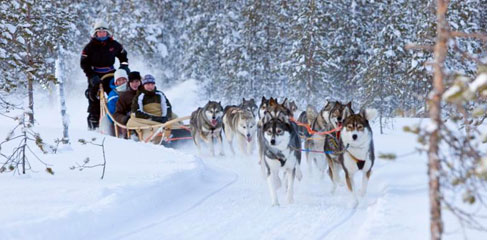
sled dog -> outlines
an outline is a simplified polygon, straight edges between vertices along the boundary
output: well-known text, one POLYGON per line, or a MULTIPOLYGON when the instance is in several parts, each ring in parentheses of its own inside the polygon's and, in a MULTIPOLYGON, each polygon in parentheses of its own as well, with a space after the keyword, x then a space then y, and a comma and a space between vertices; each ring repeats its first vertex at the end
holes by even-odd
POLYGON ((290 101, 286 98, 282 104, 285 108, 286 108, 291 112, 291 116, 294 116, 294 114, 297 110, 298 109, 297 105, 295 101, 290 101))
MULTIPOLYGON (((266 122, 272 118, 278 118, 282 121, 289 123, 289 116, 291 116, 290 110, 286 108, 283 104, 279 104, 276 99, 273 98, 267 99, 263 96, 259 110, 259 120, 257 126, 257 137, 258 147, 259 163, 261 167, 262 172, 265 177, 265 170, 263 162, 264 152, 263 146, 264 142, 264 136, 262 128, 266 122), (267 118, 264 117, 264 113, 269 114, 271 118, 267 117, 267 118)), ((283 103, 284 103, 288 100, 284 100, 283 103)))
POLYGON ((200 154, 201 155, 200 141, 203 140, 210 145, 210 149, 212 156, 215 156, 214 143, 215 139, 219 141, 221 149, 220 155, 224 155, 224 152, 222 140, 222 123, 223 109, 220 102, 210 101, 202 108, 199 108, 192 113, 190 119, 191 134, 194 142, 197 147, 200 154))
POLYGON ((243 109, 240 107, 230 107, 226 109, 223 118, 223 123, 225 135, 228 143, 233 154, 235 154, 235 151, 233 147, 233 141, 234 137, 236 137, 242 153, 249 155, 252 154, 255 143, 256 127, 256 123, 255 118, 252 112, 247 108, 243 109))
MULTIPOLYGON (((340 135, 341 135, 341 131, 335 131, 325 136, 323 152, 324 150, 328 166, 328 174, 333 184, 332 193, 336 190, 337 183, 341 183, 339 176, 341 168, 340 166, 343 159, 343 150, 344 150, 340 135)), ((325 111, 321 112, 319 117, 315 120, 315 124, 320 126, 315 127, 316 129, 323 128, 319 131, 328 131, 336 129, 342 125, 343 119, 353 112, 350 101, 348 104, 343 104, 337 101, 333 102, 329 102, 325 107, 325 111), (318 121, 321 116, 326 123, 323 127, 318 121)))
MULTIPOLYGON (((325 139, 326 135, 312 134, 308 133, 308 132, 305 128, 303 133, 306 138, 304 142, 304 148, 308 150, 305 153, 307 163, 309 172, 311 173, 313 164, 316 166, 321 173, 324 173, 328 164, 327 165, 326 156, 322 152, 324 147, 325 139)), ((310 125, 312 130, 317 132, 326 131, 324 130, 331 127, 331 123, 327 116, 329 116, 332 105, 325 101, 326 102, 318 114, 312 106, 308 106, 304 116, 301 118, 308 118, 309 115, 311 119, 306 119, 308 122, 313 121, 310 125)))
MULTIPOLYGON (((355 206, 358 202, 356 194, 356 190, 354 184, 354 174, 359 171, 362 171, 363 175, 362 180, 362 186, 360 194, 362 197, 366 193, 368 181, 370 177, 375 158, 372 130, 368 121, 374 120, 378 112, 374 109, 366 109, 357 114, 349 113, 349 116, 345 118, 343 124, 342 137, 343 145, 347 147, 343 155, 343 161, 342 166, 345 173, 345 177, 348 189, 350 190, 354 197, 355 206)), ((347 108, 345 111, 349 111, 347 108)))
POLYGON ((294 187, 294 181, 296 177, 301 181, 302 175, 300 168, 301 153, 299 149, 301 144, 295 127, 290 123, 284 121, 277 117, 273 117, 269 112, 264 112, 264 120, 265 124, 262 127, 263 143, 262 147, 264 154, 263 162, 265 167, 265 172, 272 201, 272 205, 279 205, 276 190, 281 187, 280 171, 284 172, 284 177, 287 195, 287 199, 288 203, 293 203, 294 187))
MULTIPOLYGON (((298 118, 299 123, 300 122, 308 125, 311 126, 318 115, 318 113, 315 107, 311 105, 306 106, 306 110, 302 112, 301 113, 298 118)), ((305 127, 299 126, 298 128, 298 132, 300 136, 308 138, 312 135, 307 131, 307 130, 305 127)))
POLYGON ((244 97, 242 101, 242 102, 239 106, 240 108, 248 111, 251 112, 254 118, 255 119, 257 112, 257 106, 254 99, 253 98, 246 100, 244 97))

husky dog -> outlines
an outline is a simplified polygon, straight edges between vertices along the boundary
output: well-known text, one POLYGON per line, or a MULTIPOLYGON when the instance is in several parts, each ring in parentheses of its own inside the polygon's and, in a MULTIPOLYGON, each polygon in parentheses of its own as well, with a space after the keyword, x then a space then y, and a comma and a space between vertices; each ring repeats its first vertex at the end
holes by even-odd
POLYGON ((252 114, 255 119, 257 108, 257 106, 254 99, 252 98, 248 100, 247 101, 244 97, 242 101, 242 103, 238 106, 242 109, 247 110, 252 113, 252 114))
MULTIPOLYGON (((363 110, 358 114, 349 113, 349 116, 345 118, 343 123, 342 138, 343 144, 347 147, 343 155, 343 159, 342 166, 345 173, 345 177, 348 188, 352 193, 354 197, 354 204, 358 204, 354 182, 354 174, 358 171, 362 171, 363 175, 362 180, 362 187, 360 195, 364 196, 367 188, 367 184, 371 174, 371 170, 374 164, 375 156, 374 151, 373 136, 369 121, 374 120, 378 112, 374 109, 366 109, 368 110, 363 110)), ((345 111, 349 111, 347 108, 345 111)))
POLYGON ((199 153, 201 154, 200 140, 204 140, 206 143, 210 144, 210 149, 212 156, 215 156, 214 147, 214 141, 216 137, 219 142, 221 147, 220 155, 224 155, 223 145, 222 140, 222 121, 223 109, 220 102, 210 101, 202 108, 199 108, 191 114, 190 121, 191 133, 193 140, 195 144, 198 148, 199 153))
MULTIPOLYGON (((325 135, 313 134, 308 133, 307 129, 304 129, 304 135, 307 137, 304 142, 304 148, 310 151, 305 152, 309 172, 312 173, 312 168, 313 162, 319 170, 323 173, 325 172, 327 165, 326 156, 322 153, 319 152, 323 150, 325 141, 325 135)), ((306 118, 307 122, 313 121, 310 125, 312 130, 317 132, 324 131, 329 128, 331 128, 331 123, 327 117, 330 113, 332 105, 325 101, 324 107, 320 111, 319 113, 316 113, 314 107, 308 106, 304 116, 303 115, 301 119, 309 117, 313 119, 307 119, 306 118)))
POLYGON ((266 99, 263 95, 261 102, 261 103, 258 110, 258 114, 259 120, 263 119, 264 115, 264 113, 267 109, 269 106, 270 100, 274 98, 271 97, 270 99, 266 99))
POLYGON ((287 192, 287 200, 289 203, 293 203, 294 180, 296 177, 301 181, 302 175, 300 168, 301 153, 300 150, 300 141, 295 127, 292 123, 286 122, 277 117, 273 117, 269 112, 265 112, 264 115, 265 123, 262 127, 263 142, 264 162, 267 180, 273 205, 279 205, 276 191, 281 185, 281 180, 279 174, 281 170, 284 171, 285 184, 287 192))
MULTIPOLYGON (((343 150, 344 148, 340 136, 341 131, 336 131, 326 135, 323 149, 324 149, 327 162, 328 166, 328 174, 333 184, 332 193, 336 190, 337 183, 340 183, 339 172, 341 163, 343 159, 343 150)), ((346 105, 337 101, 335 102, 330 102, 324 107, 325 111, 319 114, 323 116, 321 116, 327 123, 321 131, 329 131, 341 127, 342 120, 352 113, 351 101, 346 105)), ((317 123, 319 116, 315 121, 316 125, 317 123)))
MULTIPOLYGON (((309 105, 306 107, 306 111, 301 112, 301 113, 298 118, 298 122, 300 122, 308 125, 311 126, 318 115, 318 113, 315 107, 311 105, 309 105)), ((309 138, 311 135, 307 130, 305 127, 299 126, 298 129, 300 136, 309 138)))
MULTIPOLYGON (((311 166, 311 160, 313 160, 318 169, 323 173, 328 165, 328 174, 333 184, 332 192, 334 192, 336 188, 336 184, 339 183, 339 173, 342 156, 341 152, 343 149, 342 143, 340 139, 340 131, 336 131, 326 135, 320 135, 316 134, 312 136, 313 139, 305 142, 305 148, 317 151, 325 151, 325 156, 321 153, 307 153, 307 161, 311 166)), ((352 111, 352 103, 350 102, 346 105, 337 101, 331 102, 326 101, 324 106, 321 110, 311 126, 312 130, 320 132, 336 129, 340 126, 343 118, 348 115, 343 115, 345 109, 352 111)))
MULTIPOLYGON (((282 121, 289 123, 289 117, 292 116, 290 110, 286 108, 283 104, 279 104, 276 99, 273 98, 267 99, 263 96, 261 104, 259 108, 259 116, 260 118, 257 125, 258 130, 257 131, 259 161, 264 177, 265 175, 265 171, 263 163, 264 153, 264 147, 263 149, 264 141, 264 135, 262 129, 267 120, 269 120, 274 117, 274 118, 278 118, 282 121), (269 114, 272 118, 265 118, 263 113, 269 114)), ((288 100, 284 100, 283 103, 284 103, 288 100)))
POLYGON ((254 116, 252 112, 247 109, 243 109, 240 107, 226 107, 226 108, 223 118, 223 123, 225 135, 228 142, 231 150, 234 155, 235 151, 232 144, 234 136, 236 136, 240 146, 241 151, 245 154, 252 154, 255 143, 256 124, 254 116))
POLYGON ((283 102, 282 105, 290 111, 292 116, 294 116, 294 114, 297 110, 298 109, 297 105, 295 101, 290 101, 286 98, 283 102))

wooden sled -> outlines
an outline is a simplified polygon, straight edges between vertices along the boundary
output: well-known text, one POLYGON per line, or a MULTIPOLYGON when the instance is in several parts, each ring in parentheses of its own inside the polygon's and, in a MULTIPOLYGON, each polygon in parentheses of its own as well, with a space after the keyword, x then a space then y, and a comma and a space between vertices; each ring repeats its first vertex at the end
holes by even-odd
MULTIPOLYGON (((160 137, 160 141, 157 143, 170 147, 174 147, 176 142, 180 140, 184 140, 191 139, 191 133, 189 124, 184 124, 183 121, 189 120, 191 116, 186 116, 173 119, 161 124, 147 126, 133 127, 128 127, 115 120, 112 114, 108 111, 107 102, 107 97, 104 91, 102 82, 99 86, 100 114, 100 124, 103 117, 107 116, 113 121, 114 135, 119 138, 119 129, 125 129, 127 139, 130 139, 132 132, 136 132, 140 141, 147 142, 153 142, 153 140, 160 137), (143 140, 142 134, 142 130, 150 130, 151 132, 150 136, 143 140)), ((113 77, 114 76, 113 72, 105 75, 101 78, 102 81, 107 78, 113 77)))

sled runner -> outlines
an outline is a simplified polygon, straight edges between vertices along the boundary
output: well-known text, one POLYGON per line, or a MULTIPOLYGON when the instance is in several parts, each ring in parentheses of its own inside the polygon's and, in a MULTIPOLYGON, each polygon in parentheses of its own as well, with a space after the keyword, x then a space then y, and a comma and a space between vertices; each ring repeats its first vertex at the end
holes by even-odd
MULTIPOLYGON (((191 133, 189 124, 184 124, 183 121, 189 120, 190 116, 179 117, 160 124, 147 126, 129 127, 117 121, 108 110, 107 103, 107 97, 102 84, 100 84, 99 87, 100 113, 100 133, 107 134, 114 136, 119 137, 120 133, 119 134, 120 129, 125 129, 127 139, 131 138, 131 134, 136 133, 140 141, 147 142, 152 142, 169 147, 175 147, 180 140, 187 140, 191 139, 191 133), (149 130, 150 132, 149 136, 144 139, 143 137, 142 130, 149 130), (114 127, 110 127, 112 121, 114 127)), ((113 77, 113 72, 105 75, 100 79, 102 80, 113 77)))

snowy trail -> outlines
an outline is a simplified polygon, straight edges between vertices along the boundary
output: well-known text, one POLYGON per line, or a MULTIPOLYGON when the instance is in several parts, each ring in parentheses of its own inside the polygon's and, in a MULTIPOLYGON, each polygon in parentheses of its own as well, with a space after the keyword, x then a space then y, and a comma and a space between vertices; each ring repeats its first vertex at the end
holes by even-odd
MULTIPOLYGON (((174 149, 107 137, 106 150, 108 154, 106 178, 99 181, 100 169, 73 171, 68 168, 89 156, 93 161, 100 160, 100 148, 92 146, 82 146, 76 139, 100 139, 104 136, 85 130, 85 111, 73 111, 71 117, 75 120, 70 131, 73 141, 71 147, 57 154, 44 156, 55 168, 55 176, 35 173, 20 177, 0 175, 0 191, 7 193, 0 198, 0 240, 23 239, 257 239, 423 239, 428 232, 428 205, 425 157, 415 154, 393 161, 376 160, 366 196, 360 202, 357 208, 351 208, 352 197, 344 185, 339 187, 334 195, 330 194, 331 183, 326 175, 323 179, 315 170, 309 174, 304 155, 302 161, 303 180, 295 183, 295 204, 287 204, 283 188, 278 190, 280 207, 272 207, 268 187, 257 162, 257 153, 251 156, 231 155, 225 142, 226 157, 210 157, 205 147, 201 158, 190 140, 186 146, 174 149)), ((401 132, 401 126, 411 124, 417 120, 399 118, 395 129, 384 135, 374 134, 376 152, 403 154, 414 151, 415 136, 401 132)), ((189 89, 197 90, 190 81, 166 94, 177 103, 180 116, 188 115, 198 105, 195 94, 187 94, 189 89)), ((43 113, 38 120, 44 124, 40 134, 47 139, 55 139, 60 131, 59 126, 52 119, 58 110, 42 105, 43 113)), ((86 109, 77 99, 72 104, 80 109, 86 109)), ((0 126, 0 131, 7 133, 9 128, 0 126)), ((361 183, 357 174, 357 185, 361 183)), ((376 125, 373 132, 379 132, 376 125)))
MULTIPOLYGON (((352 219, 355 213, 360 210, 347 207, 346 201, 351 200, 348 191, 340 191, 334 196, 328 194, 329 179, 310 178, 296 184, 296 203, 289 205, 285 201, 283 188, 279 191, 281 207, 271 207, 267 185, 259 170, 257 163, 257 155, 249 157, 242 156, 210 157, 202 157, 209 168, 222 169, 229 175, 233 174, 235 178, 227 183, 214 183, 223 186, 203 197, 194 204, 178 203, 187 207, 182 211, 170 216, 163 216, 158 220, 120 235, 113 239, 155 239, 159 238, 170 239, 210 239, 219 238, 246 239, 250 238, 263 239, 275 238, 292 239, 298 238, 311 239, 326 239, 328 235, 352 219), (307 234, 303 234, 303 229, 307 229, 307 234), (314 194, 307 195, 308 191, 314 194), (181 230, 189 227, 187 231, 181 230), (235 229, 234 231, 228 231, 228 229, 235 229), (233 228, 232 224, 239 227, 233 228), (246 235, 240 235, 243 231, 246 235)), ((186 152, 189 148, 195 151, 193 147, 185 147, 186 152)), ((376 198, 373 203, 366 206, 370 206, 377 202, 376 198)))
MULTIPOLYGON (((198 207, 204 203, 209 198, 214 196, 220 192, 227 188, 236 182, 239 178, 238 174, 234 174, 234 177, 228 182, 224 185, 207 194, 203 196, 199 196, 200 198, 198 201, 184 209, 172 215, 168 216, 163 219, 159 221, 155 222, 149 224, 133 230, 129 232, 123 233, 112 239, 125 239, 132 238, 138 234, 142 232, 147 231, 152 228, 158 227, 166 222, 179 217, 182 215, 187 213, 198 207)), ((195 200, 197 199, 192 199, 195 200)))

